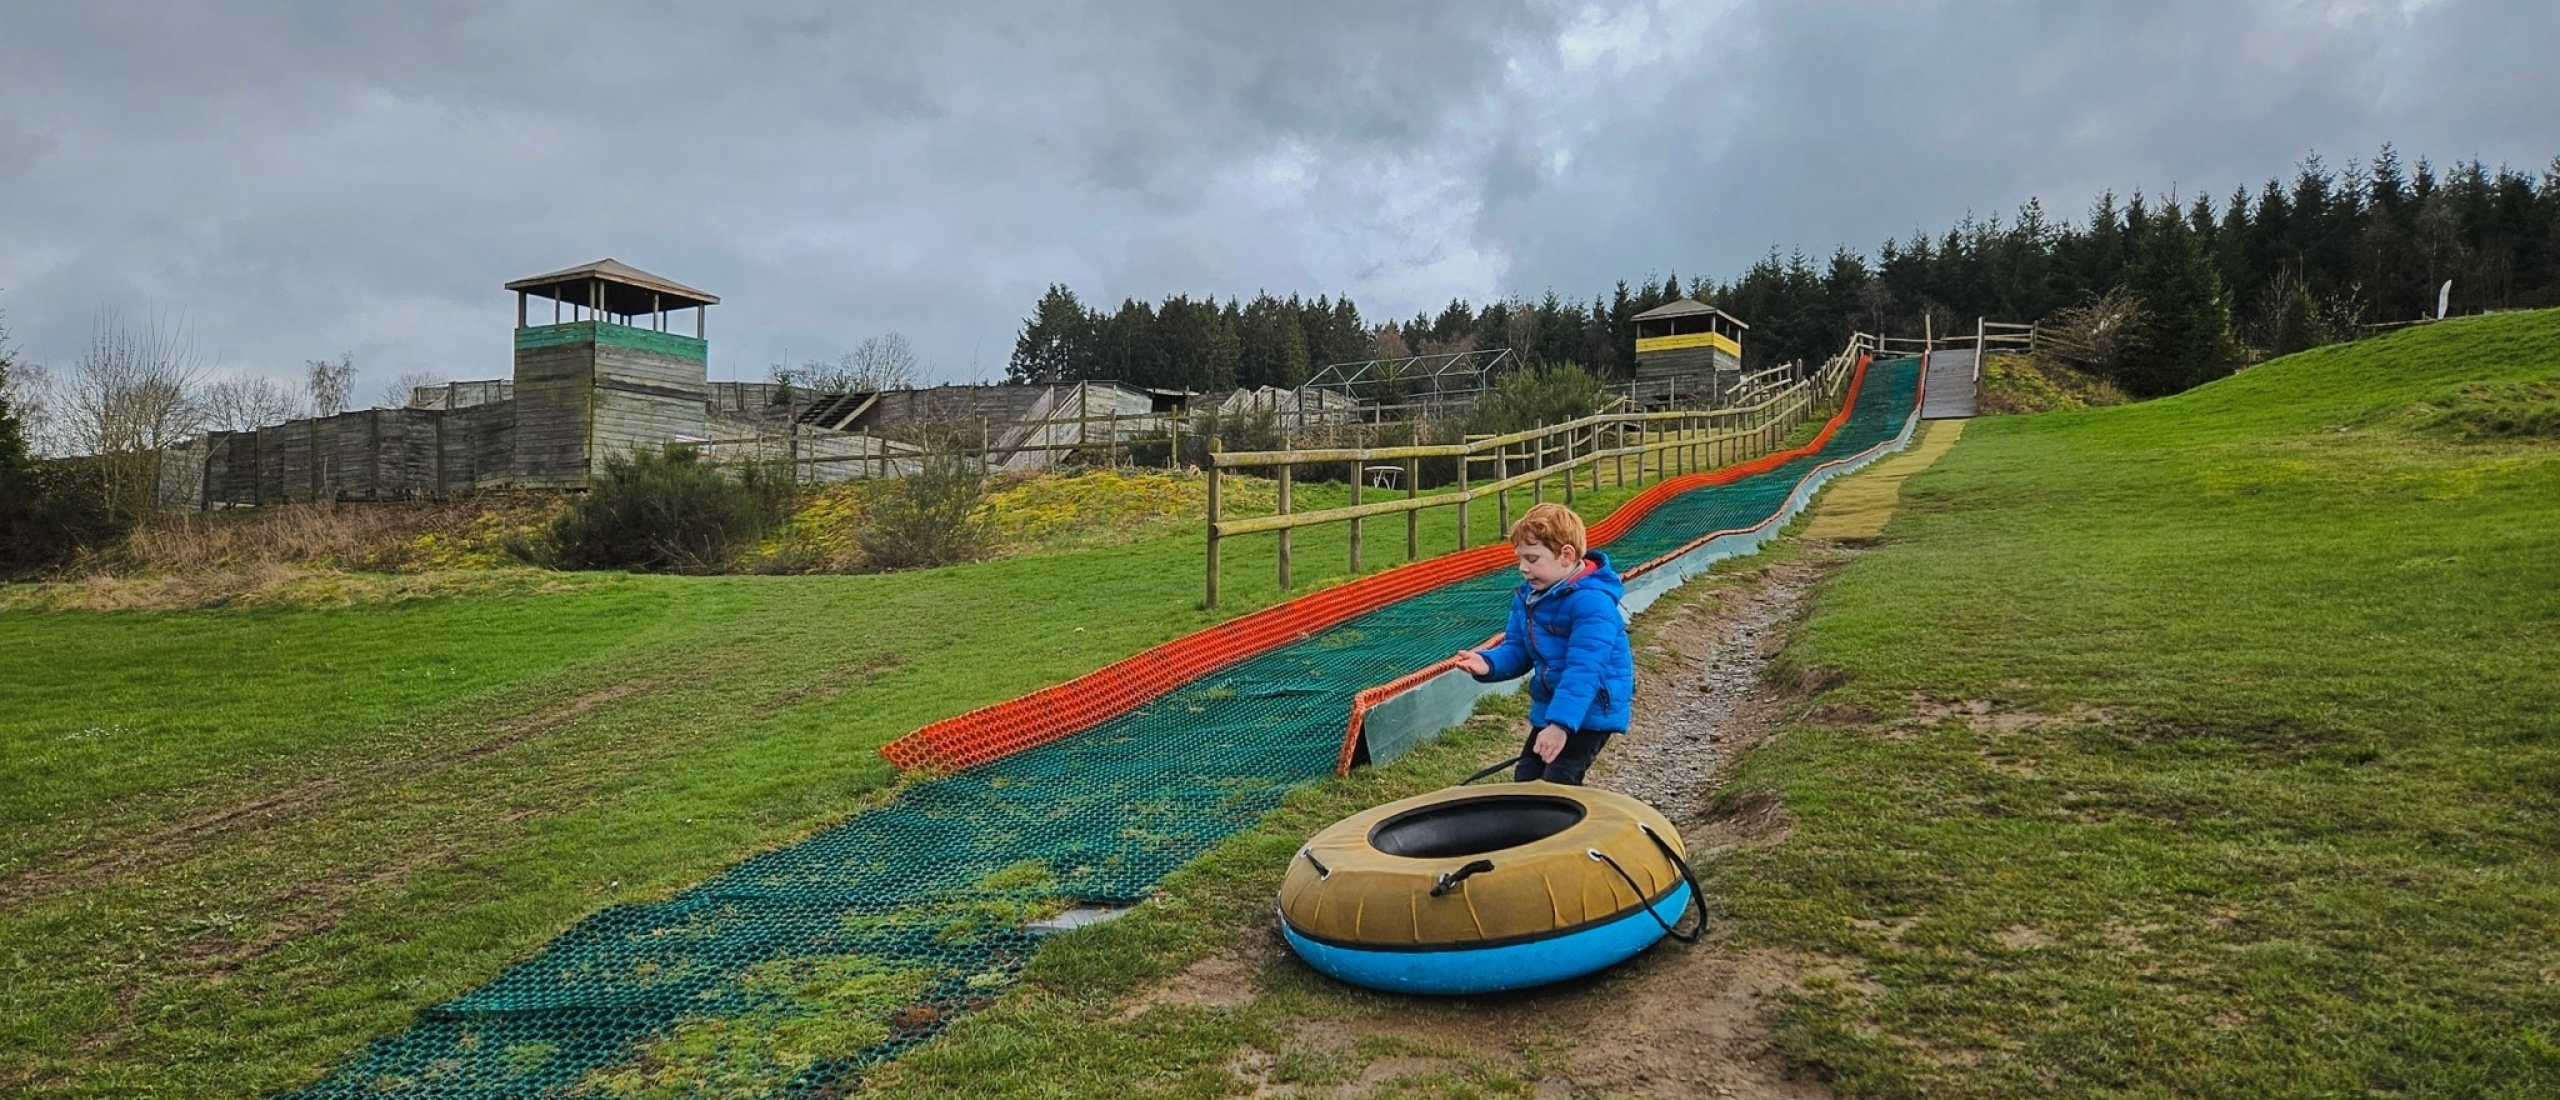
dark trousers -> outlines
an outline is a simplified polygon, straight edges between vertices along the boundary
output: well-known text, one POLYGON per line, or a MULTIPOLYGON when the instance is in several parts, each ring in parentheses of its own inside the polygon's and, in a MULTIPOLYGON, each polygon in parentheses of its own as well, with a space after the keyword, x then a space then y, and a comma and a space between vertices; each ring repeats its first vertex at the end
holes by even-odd
POLYGON ((1570 731, 1563 747, 1552 762, 1541 762, 1533 751, 1538 734, 1533 728, 1524 742, 1521 757, 1514 771, 1514 782, 1526 782, 1543 779, 1548 782, 1566 785, 1581 785, 1586 771, 1614 731, 1570 731))

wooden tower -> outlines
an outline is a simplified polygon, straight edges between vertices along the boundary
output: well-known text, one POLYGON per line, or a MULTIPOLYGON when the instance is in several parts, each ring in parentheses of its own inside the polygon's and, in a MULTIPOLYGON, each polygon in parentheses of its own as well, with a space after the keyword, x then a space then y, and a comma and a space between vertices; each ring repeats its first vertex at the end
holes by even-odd
POLYGON ((607 457, 706 437, 707 344, 704 315, 719 298, 609 259, 506 284, 518 297, 518 320, 515 328, 513 482, 520 487, 586 488, 607 457), (553 301, 550 324, 529 324, 529 302, 536 297, 553 301), (694 309, 692 336, 670 332, 671 313, 694 309))
POLYGON ((1716 308, 1690 299, 1680 299, 1632 317, 1635 328, 1635 396, 1645 406, 1709 405, 1735 388, 1742 374, 1741 335, 1749 326, 1716 308))

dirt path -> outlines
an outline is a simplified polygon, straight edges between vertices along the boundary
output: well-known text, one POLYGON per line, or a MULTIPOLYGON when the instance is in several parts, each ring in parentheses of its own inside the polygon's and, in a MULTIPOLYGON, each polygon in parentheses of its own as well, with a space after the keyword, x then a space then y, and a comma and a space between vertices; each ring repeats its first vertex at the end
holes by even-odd
MULTIPOLYGON (((1708 807, 1729 761, 1770 734, 1786 716, 1798 693, 1764 675, 1803 613, 1811 586, 1850 554, 1824 548, 1753 572, 1703 578, 1638 621, 1639 679, 1634 725, 1596 764, 1591 782, 1638 797, 1660 809, 1680 828, 1693 859, 1704 862, 1732 846, 1776 843, 1785 833, 1785 815, 1775 804, 1749 803, 1712 817, 1708 807)), ((1796 983, 1802 975, 1789 959, 1725 947, 1712 929, 1708 940, 1692 947, 1668 943, 1650 953, 1583 1035, 1569 1062, 1572 1094, 1648 1097, 1824 1098, 1833 1094, 1820 1080, 1790 1063, 1774 1047, 1772 995, 1796 983)))
MULTIPOLYGON (((1278 1056, 1249 1046, 1229 1068, 1243 1081, 1243 1096, 1332 1100, 1509 1090, 1525 1079, 1540 1100, 1615 1098, 1733 1098, 1737 1100, 1830 1100, 1830 1088, 1775 1049, 1774 997, 1804 978, 1802 963, 1775 954, 1737 950, 1712 931, 1695 947, 1666 942, 1625 965, 1591 977, 1516 993, 1457 999, 1396 999, 1392 1010, 1301 1015, 1278 1056), (1336 1072, 1312 1081, 1288 1066, 1336 1066, 1336 1072)), ((1736 846, 1776 843, 1786 831, 1785 813, 1773 804, 1748 802, 1712 815, 1709 808, 1727 762, 1770 734, 1800 704, 1801 691, 1766 679, 1767 667, 1801 617, 1812 585, 1855 551, 1816 543, 1758 570, 1699 578, 1636 621, 1639 680, 1634 728, 1601 756, 1591 781, 1656 804, 1678 825, 1694 859, 1736 846)), ((1277 936, 1249 938, 1235 953, 1212 956, 1123 1011, 1125 1021, 1161 1004, 1237 1010, 1262 997, 1253 975, 1296 965, 1277 936)))

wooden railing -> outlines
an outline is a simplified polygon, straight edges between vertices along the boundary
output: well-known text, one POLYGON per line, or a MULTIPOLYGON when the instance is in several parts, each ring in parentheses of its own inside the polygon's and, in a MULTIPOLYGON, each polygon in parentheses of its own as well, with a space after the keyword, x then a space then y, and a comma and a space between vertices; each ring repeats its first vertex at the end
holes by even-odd
POLYGON ((1215 608, 1219 602, 1221 542, 1227 538, 1269 532, 1277 536, 1277 580, 1284 591, 1292 586, 1292 533, 1299 528, 1336 522, 1349 524, 1349 572, 1363 571, 1363 520, 1400 514, 1406 518, 1406 561, 1419 558, 1419 514, 1426 509, 1454 508, 1457 550, 1468 549, 1471 505, 1489 496, 1495 501, 1499 528, 1509 529, 1510 492, 1526 486, 1542 502, 1552 481, 1570 505, 1586 471, 1592 491, 1600 490, 1604 465, 1626 486, 1628 460, 1634 460, 1634 485, 1737 462, 1778 450, 1790 431, 1840 395, 1860 355, 1880 352, 1887 342, 1861 332, 1817 370, 1759 395, 1747 404, 1719 409, 1600 413, 1560 424, 1441 445, 1225 452, 1212 439, 1207 488, 1205 606, 1215 608), (1349 505, 1300 513, 1292 507, 1293 474, 1298 466, 1348 464, 1352 467, 1349 505), (1276 485, 1276 514, 1243 518, 1222 515, 1221 477, 1250 470, 1269 470, 1276 485), (1366 472, 1376 465, 1399 469, 1402 497, 1382 501, 1363 500, 1366 472), (1421 463, 1454 459, 1454 487, 1426 495, 1420 492, 1421 463), (1489 466, 1490 480, 1477 481, 1479 471, 1489 466))
POLYGON ((723 461, 779 462, 791 466, 796 480, 804 482, 906 476, 917 472, 932 453, 972 460, 984 469, 997 469, 1025 455, 1040 454, 1043 467, 1054 465, 1062 454, 1100 453, 1108 465, 1118 467, 1132 446, 1167 447, 1169 467, 1178 467, 1181 446, 1188 429, 1179 413, 1108 413, 1101 415, 1062 415, 1022 421, 985 422, 958 420, 948 427, 951 437, 929 448, 899 436, 861 431, 807 430, 737 438, 718 438, 692 443, 723 461), (821 470, 828 467, 851 467, 831 477, 821 470))

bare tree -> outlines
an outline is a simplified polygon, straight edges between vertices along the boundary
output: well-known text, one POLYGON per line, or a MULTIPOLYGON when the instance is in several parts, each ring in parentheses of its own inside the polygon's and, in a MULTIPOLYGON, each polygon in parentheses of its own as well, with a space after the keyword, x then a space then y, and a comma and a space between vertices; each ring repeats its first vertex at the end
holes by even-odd
POLYGON ((0 399, 17 419, 24 439, 31 453, 38 455, 59 454, 61 449, 50 412, 52 391, 50 374, 43 365, 21 359, 5 322, 5 315, 0 315, 0 399))
POLYGON ((444 386, 448 380, 434 372, 422 370, 412 370, 401 373, 384 384, 376 400, 376 408, 405 408, 410 405, 417 389, 444 386))
POLYGON ((1392 324, 1379 324, 1372 332, 1372 348, 1374 356, 1381 359, 1403 358, 1412 354, 1398 329, 1392 324))
POLYGON ((2055 312, 2039 325, 2039 342, 2050 344, 2062 360, 2081 369, 2110 375, 2124 357, 2135 349, 2139 334, 2150 315, 2149 307, 2131 290, 2120 285, 2102 294, 2092 295, 2081 304, 2055 312))
POLYGON ((0 380, 0 388, 19 419, 31 453, 40 456, 60 456, 70 452, 57 412, 58 402, 52 372, 43 364, 17 359, 7 366, 7 378, 0 380))
POLYGON ((769 369, 772 380, 795 389, 818 393, 859 393, 911 387, 916 379, 916 358, 908 339, 900 333, 894 331, 867 338, 832 364, 810 359, 795 367, 776 365, 769 369))
POLYGON ((867 338, 840 359, 840 366, 859 389, 880 390, 911 387, 916 378, 916 357, 907 338, 897 331, 891 331, 884 334, 867 338))
POLYGON ((111 519, 130 520, 152 508, 163 452, 196 435, 204 425, 201 360, 181 324, 165 326, 155 319, 136 325, 109 311, 98 319, 90 344, 70 372, 60 406, 64 431, 73 452, 94 456, 111 519))
POLYGON ((345 352, 336 363, 323 359, 306 361, 307 392, 310 415, 316 418, 334 416, 346 411, 352 399, 354 372, 351 352, 345 352))
POLYGON ((301 407, 295 396, 282 384, 264 376, 232 376, 217 380, 204 388, 202 401, 206 427, 212 430, 247 431, 283 423, 300 415, 301 407))

